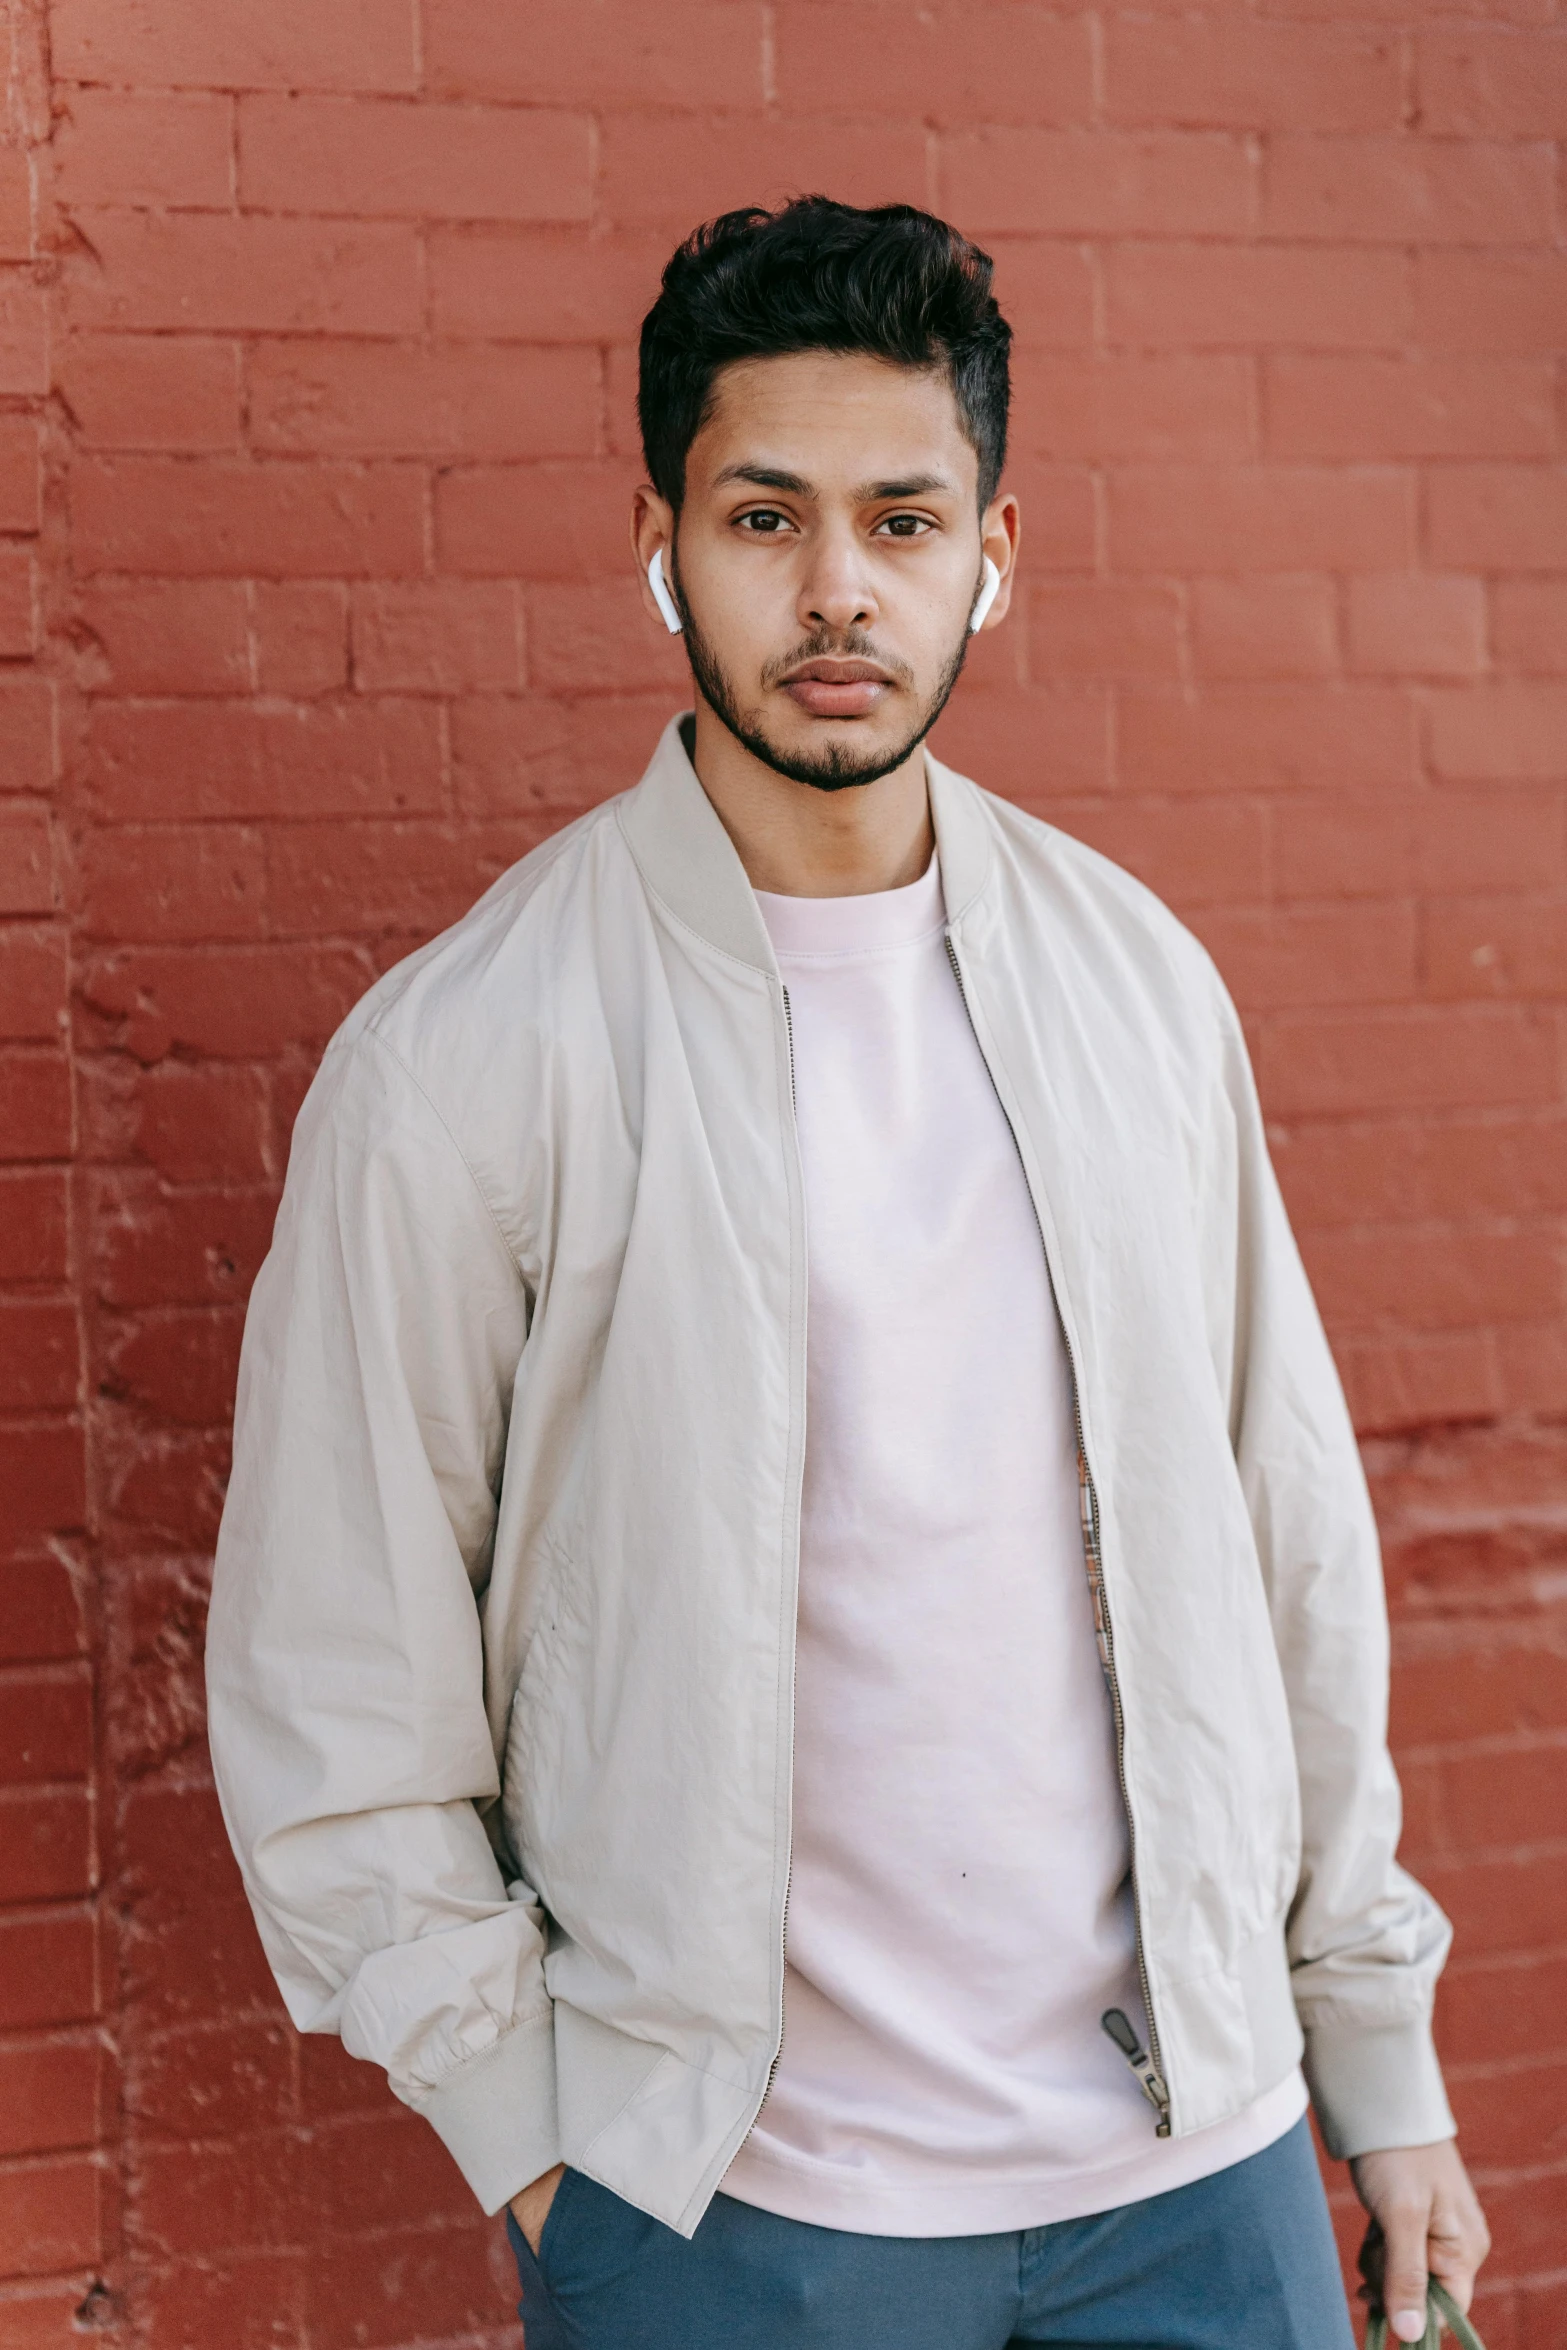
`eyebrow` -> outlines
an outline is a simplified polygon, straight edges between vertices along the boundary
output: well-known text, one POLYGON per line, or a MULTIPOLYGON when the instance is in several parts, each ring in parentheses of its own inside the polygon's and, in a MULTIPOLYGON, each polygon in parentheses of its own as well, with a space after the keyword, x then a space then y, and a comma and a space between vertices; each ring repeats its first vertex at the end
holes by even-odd
MULTIPOLYGON (((855 504, 867 504, 937 492, 959 496, 957 485, 938 473, 922 473, 862 484, 850 494, 855 504)), ((813 499, 818 495, 811 482, 784 469, 751 464, 736 464, 725 468, 716 476, 715 487, 737 482, 813 499)))

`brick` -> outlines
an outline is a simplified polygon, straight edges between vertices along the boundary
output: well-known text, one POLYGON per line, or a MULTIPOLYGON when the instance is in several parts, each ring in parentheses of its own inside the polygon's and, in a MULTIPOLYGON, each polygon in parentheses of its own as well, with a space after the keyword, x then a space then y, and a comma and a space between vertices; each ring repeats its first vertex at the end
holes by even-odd
POLYGON ((1025 582, 1041 573, 1088 572, 1095 568, 1098 536, 1097 503, 1094 479, 1087 467, 1049 464, 1026 453, 1009 459, 1004 485, 1019 497, 1022 512, 1021 575, 1025 582))
POLYGON ((71 1148, 72 1116, 69 1066, 62 1051, 37 1049, 0 1052, 0 1132, 6 1136, 6 1157, 11 1162, 67 1157, 71 1148))
POLYGON ((1180 610, 1174 591, 1165 587, 1100 582, 1033 588, 1027 600, 1029 670, 1033 679, 1177 679, 1180 669, 1180 610))
POLYGON ((412 0, 342 0, 325 14, 307 0, 268 0, 268 5, 206 6, 199 0, 59 0, 50 25, 53 70, 63 80, 159 86, 414 91, 418 86, 412 0))
POLYGON ((84 839, 80 872, 85 935, 125 942, 138 941, 235 939, 262 935, 265 923, 263 848, 258 834, 229 826, 199 826, 149 830, 97 829, 84 839))
MULTIPOLYGON (((86 1788, 55 1788, 43 1790, 0 1790, 0 1901, 18 1903, 72 1898, 90 1890, 93 1880, 91 1803, 86 1788)), ((8 2233, 0 2222, 0 2243, 5 2241, 8 2233)))
POLYGON ((1564 340, 1563 318, 1567 315, 1567 255, 1552 251, 1472 251, 1436 248, 1414 255, 1413 342, 1427 351, 1471 353, 1484 356, 1551 356, 1560 351, 1564 340))
POLYGON ((1039 130, 1000 127, 944 135, 938 143, 938 203, 947 216, 961 220, 971 235, 1024 234, 1215 236, 1243 235, 1253 227, 1254 167, 1243 139, 1223 134, 1173 131, 1039 130))
POLYGON ((1416 39, 1415 67, 1422 126, 1434 134, 1460 137, 1551 138, 1567 135, 1567 46, 1558 30, 1532 32, 1468 26, 1425 28, 1416 39))
POLYGON ((1553 898, 1469 898, 1434 902, 1423 910, 1423 955, 1424 993, 1445 1000, 1489 996, 1567 998, 1567 893, 1553 898))
POLYGON ((33 283, 29 274, 0 271, 0 394, 41 397, 50 389, 50 339, 48 302, 44 290, 33 283))
POLYGON ((1347 583, 1347 619, 1350 668, 1373 675, 1471 675, 1486 666, 1484 583, 1473 577, 1413 572, 1353 576, 1347 583))
POLYGON ((83 573, 132 572, 171 576, 398 577, 422 569, 422 485, 413 468, 279 461, 249 465, 202 458, 178 465, 145 456, 79 460, 72 475, 75 556, 83 573))
POLYGON ((172 1196, 127 1177, 98 1201, 93 1226, 93 1297, 114 1308, 243 1302, 270 1243, 276 1202, 271 1191, 185 1191, 172 1196))
MULTIPOLYGON (((856 74, 851 109, 860 116, 896 116, 946 127, 974 122, 1087 125, 1095 119, 1090 28, 1086 17, 1056 15, 1034 5, 945 7, 912 12, 895 0, 873 0, 855 13, 854 40, 875 61, 874 70, 856 74)), ((786 109, 807 117, 841 86, 845 67, 844 20, 830 0, 783 0, 772 18, 773 73, 778 101, 786 109)))
POLYGON ((386 2117, 396 2109, 384 2072, 374 2064, 350 2057, 336 2035, 312 2035, 298 2039, 300 2109, 308 2120, 333 2118, 339 2115, 372 2112, 386 2117))
POLYGON ((1258 898, 1268 892, 1269 852, 1265 810, 1231 797, 1180 802, 1108 800, 1101 803, 1052 802, 1049 820, 1130 871, 1170 904, 1188 910, 1234 898, 1258 898))
POLYGON ((294 2119, 294 2039, 287 2025, 274 2020, 162 2033, 139 2047, 126 2066, 125 2103, 141 2129, 168 2140, 241 2135, 294 2119))
POLYGON ((97 809, 104 820, 131 823, 172 818, 212 819, 413 813, 438 807, 443 793, 439 713, 423 702, 364 699, 356 703, 276 707, 238 702, 98 705, 93 712, 86 769, 97 809))
POLYGON ((1567 1334, 1559 1317, 1545 1324, 1511 1326, 1497 1333, 1497 1351, 1502 1392, 1500 1407, 1504 1412, 1544 1411, 1559 1414, 1567 1412, 1567 1334))
POLYGON ((1550 1842, 1559 1826, 1567 1799, 1567 1748, 1559 1731, 1548 1741, 1452 1756, 1443 1765, 1444 1804, 1454 1845, 1468 1851, 1496 1850, 1550 1842))
POLYGON ((1324 138, 1287 131, 1271 142, 1263 186, 1262 223, 1265 235, 1349 242, 1496 245, 1549 242, 1553 204, 1550 150, 1542 145, 1429 141, 1404 135, 1324 138))
POLYGON ((37 572, 31 552, 25 549, 0 547, 0 657, 31 657, 36 647, 37 627, 37 572))
POLYGON ((433 2132, 405 2111, 350 2117, 314 2132, 301 2150, 301 2167, 309 2176, 304 2189, 315 2207, 331 2215, 329 2226, 320 2232, 328 2251, 340 2232, 351 2235, 365 2229, 398 2229, 427 2219, 460 2225, 472 2224, 472 2196, 433 2132))
POLYGON ((348 599, 346 589, 337 583, 257 582, 251 592, 251 626, 257 683, 262 692, 309 699, 347 686, 349 675, 348 599))
MULTIPOLYGON (((1530 1624, 1525 1639, 1501 1625, 1492 1633, 1459 1630, 1437 1653, 1397 1656, 1392 1681, 1392 1734, 1395 1745, 1430 1742, 1430 1729, 1438 1726, 1445 1748, 1460 1739, 1521 1737, 1535 1731, 1567 1729, 1567 1646, 1543 1647, 1546 1627, 1530 1624)), ((1539 2039, 1524 2044, 1508 2035, 1517 2020, 1497 2014, 1495 2037, 1484 2028, 1501 1986, 1489 1969, 1478 1979, 1471 1974, 1445 1978, 1441 2000, 1443 2033, 1455 2054, 1478 2061, 1526 2053, 1539 2039)), ((1567 2053, 1567 2007, 1550 2010, 1557 2037, 1543 2044, 1549 2051, 1567 2053)), ((1567 1970, 1567 1957, 1543 1965, 1567 1970)))
POLYGON ((430 824, 278 827, 269 842, 269 897, 275 934, 369 936, 387 932, 432 932, 454 921, 469 908, 497 876, 538 844, 550 828, 536 819, 528 823, 492 824, 481 829, 430 824))
POLYGON ((96 2012, 95 1927, 88 1912, 52 1910, 32 1915, 0 1916, 0 2027, 12 2032, 90 2020, 96 2012))
POLYGON ((1554 379, 1546 362, 1520 359, 1442 358, 1399 359, 1336 355, 1275 355, 1264 364, 1267 447, 1287 457, 1429 457, 1526 456, 1549 454, 1555 445, 1554 379))
POLYGON ((650 691, 558 700, 541 695, 477 698, 456 702, 451 711, 454 787, 457 806, 466 818, 509 818, 541 810, 576 814, 624 785, 640 771, 670 712, 668 686, 650 691))
POLYGON ((434 456, 463 458, 554 457, 591 454, 595 445, 600 395, 600 366, 596 351, 577 348, 519 350, 502 346, 425 351, 361 344, 262 345, 253 353, 250 368, 250 423, 253 445, 262 450, 368 456, 434 456))
POLYGON ((516 590, 507 584, 440 579, 423 582, 366 586, 355 591, 352 608, 353 675, 356 685, 367 691, 404 691, 450 695, 467 691, 520 690, 522 683, 522 616, 516 590))
POLYGON ((526 591, 530 682, 549 691, 628 691, 661 687, 667 692, 688 692, 688 670, 677 645, 643 613, 636 581, 627 578, 618 583, 604 582, 588 587, 568 584, 526 591))
POLYGON ((1379 791, 1414 780, 1414 716, 1404 696, 1392 689, 1354 684, 1327 692, 1308 686, 1239 686, 1213 689, 1202 701, 1152 694, 1125 698, 1120 715, 1120 779, 1128 789, 1167 792, 1228 787, 1252 790, 1331 789, 1342 793, 1357 788, 1379 791))
POLYGON ((8 143, 0 147, 0 260, 28 261, 34 254, 34 192, 31 159, 24 146, 8 143))
POLYGON ((1567 1875, 1550 1856, 1527 1853, 1459 1863, 1426 1864, 1426 1885, 1453 1921, 1458 1945, 1471 1960, 1492 1953, 1560 1943, 1567 1938, 1567 1875))
POLYGON ((493 2231, 469 2223, 397 2229, 394 2254, 363 2277, 349 2273, 329 2242, 317 2248, 307 2266, 306 2299, 311 2343, 323 2350, 356 2350, 359 2344, 392 2345, 409 2338, 409 2328, 418 2328, 419 2338, 434 2338, 437 2329, 450 2324, 473 2330, 476 2340, 499 2303, 512 2300, 514 2278, 498 2288, 493 2265, 493 2231))
POLYGON ((47 680, 20 677, 0 685, 0 791, 37 792, 48 791, 54 779, 56 750, 56 713, 53 687, 47 680))
POLYGON ((138 2307, 144 2310, 154 2339, 168 2350, 207 2350, 219 2340, 230 2350, 302 2350, 308 2340, 303 2313, 303 2262, 298 2252, 267 2252, 250 2255, 204 2255, 199 2261, 162 2264, 139 2279, 138 2307))
POLYGON ((757 106, 762 102, 762 9, 746 0, 716 6, 709 0, 535 0, 525 9, 496 12, 479 0, 424 0, 424 58, 428 86, 441 97, 519 101, 531 106, 566 105, 658 111, 757 106))
MULTIPOLYGON (((83 1777, 92 1766, 92 1688, 84 1666, 56 1667, 48 1671, 6 1672, 0 1679, 0 1784, 14 1786, 83 1777)), ((8 2147, 0 2143, 0 2152, 27 2150, 18 2142, 8 2147)), ((0 2118, 4 2115, 7 2099, 0 2089, 0 2118)))
POLYGON ((1444 568, 1554 572, 1561 570, 1563 545, 1567 543, 1567 466, 1524 465, 1435 467, 1429 476, 1426 495, 1427 552, 1432 563, 1444 568))
MULTIPOLYGON (((20 1415, 73 1409, 78 1399, 78 1337, 74 1309, 67 1303, 22 1300, 0 1303, 0 1410, 20 1415)), ((0 1755, 5 1747, 0 1733, 0 1755)))
POLYGON ((0 1282, 55 1282, 65 1279, 68 1266, 69 1203, 63 1173, 51 1170, 30 1169, 0 1174, 0 1282))
POLYGON ((15 2284, 0 2290, 0 2311, 6 2331, 7 2350, 74 2350, 74 2337, 78 2334, 77 2313, 84 2304, 80 2278, 66 2286, 15 2284))
MULTIPOLYGON (((1495 1416, 1504 1406, 1494 1342, 1490 1333, 1428 1333, 1416 1339, 1339 1337, 1329 1328, 1352 1417, 1361 1435, 1416 1430, 1438 1421, 1470 1420, 1495 1416)), ((1421 1875, 1426 1878, 1429 1864, 1421 1862, 1421 1875)))
POLYGON ((1413 886, 1416 834, 1428 818, 1420 803, 1340 800, 1316 797, 1279 801, 1272 814, 1274 888, 1280 900, 1391 898, 1409 894, 1413 886))
POLYGON ((102 665, 93 682, 103 690, 132 695, 226 694, 245 690, 251 682, 248 597, 244 584, 235 581, 100 578, 86 583, 81 592, 80 616, 102 665))
POLYGON ((932 741, 937 757, 990 788, 1043 815, 1056 799, 1102 794, 1109 782, 1111 707, 1106 690, 1087 687, 1074 691, 1022 688, 956 695, 932 741))
POLYGON ((1339 665, 1337 601, 1332 581, 1320 575, 1197 579, 1191 586, 1191 615, 1194 658, 1198 674, 1233 679, 1281 679, 1332 675, 1339 665))
POLYGON ((108 1349, 99 1390, 159 1419, 197 1428, 226 1423, 232 1411, 243 1319, 240 1309, 221 1310, 209 1306, 198 1309, 172 1308, 142 1313, 108 1349))
POLYGON ((1040 238, 1020 238, 1001 241, 995 254, 995 295, 1014 329, 1014 350, 1080 350, 1095 342, 1093 257, 1079 245, 1040 238))
POLYGON ((233 344, 190 336, 77 335, 64 344, 58 374, 59 389, 77 425, 81 447, 124 450, 233 451, 241 446, 239 357, 233 344))
POLYGON ((80 2040, 0 2046, 0 2155, 34 2155, 94 2145, 100 2126, 100 2086, 103 2069, 103 2050, 95 2040, 80 2040))
POLYGON ((601 126, 596 209, 613 226, 657 225, 682 238, 696 222, 742 204, 774 204, 803 190, 830 184, 839 200, 861 206, 897 201, 924 203, 928 194, 924 131, 919 125, 870 122, 855 125, 852 133, 813 112, 805 118, 733 114, 706 120, 699 139, 671 139, 669 124, 655 115, 608 115, 601 126))
POLYGON ((228 208, 232 200, 233 101, 217 94, 155 94, 144 91, 79 88, 63 93, 64 110, 56 115, 52 148, 56 197, 65 206, 162 206, 228 208))
POLYGON ((435 533, 440 570, 487 578, 581 581, 630 575, 629 517, 636 470, 623 461, 600 461, 594 463, 456 467, 441 470, 435 483, 435 533))
POLYGON ((179 1183, 257 1183, 269 1173, 264 1156, 265 1100, 260 1078, 253 1070, 218 1066, 165 1066, 146 1073, 139 1084, 135 1136, 138 1153, 168 1181, 179 1183))
POLYGON ((70 322, 76 328, 223 333, 305 333, 389 335, 417 332, 422 322, 417 243, 412 226, 386 221, 356 222, 191 212, 164 213, 94 210, 80 216, 99 262, 92 274, 73 270, 68 293, 70 322))
MULTIPOLYGON (((434 224, 426 239, 433 325, 439 336, 488 342, 578 343, 635 342, 642 318, 657 294, 661 271, 669 253, 669 237, 662 232, 590 232, 585 228, 504 228, 434 224)), ((528 18, 521 14, 494 22, 523 24, 528 18)))
POLYGON ((1015 428, 1020 446, 1055 458, 1214 461, 1247 459, 1253 451, 1253 372, 1251 362, 1235 354, 1119 355, 1102 359, 1028 354, 1015 366, 1015 428))
POLYGON ((341 214, 357 219, 413 219, 572 222, 589 218, 591 126, 588 117, 542 110, 406 103, 365 98, 253 96, 239 102, 239 199, 249 210, 341 214))
POLYGON ((1523 680, 1438 689, 1429 698, 1430 757, 1436 775, 1448 780, 1567 780, 1567 683, 1542 680, 1523 680))
POLYGON ((1400 124, 1402 94, 1397 36, 1358 27, 1273 24, 1233 18, 1111 17, 1105 25, 1105 118, 1127 126, 1335 131, 1393 130, 1400 124))
POLYGON ((92 2265, 100 2252, 100 2173, 89 2156, 73 2155, 0 2169, 0 2276, 27 2276, 92 2265))
POLYGON ((1498 580, 1491 589, 1491 649, 1497 668, 1532 675, 1561 676, 1567 673, 1567 580, 1498 580))
POLYGON ((1465 1007, 1448 1009, 1323 1014, 1270 1023, 1262 1035, 1258 1056, 1259 1078, 1269 1113, 1281 1117, 1406 1109, 1509 1107, 1552 1102, 1556 1097, 1555 1047, 1550 1023, 1524 1007, 1465 1007))
POLYGON ((1401 348, 1408 336, 1412 311, 1408 260, 1401 254, 1370 249, 1224 243, 1132 242, 1112 246, 1105 255, 1108 337, 1110 344, 1183 349, 1273 346, 1363 351, 1401 348))
POLYGON ((1413 559, 1415 539, 1415 510, 1412 477, 1394 467, 1174 466, 1163 468, 1117 467, 1107 477, 1109 559, 1116 571, 1320 571, 1398 566, 1413 559))
POLYGON ((8 926, 0 929, 0 1036, 8 1040, 56 1040, 61 1033, 68 985, 64 937, 58 930, 8 926))
POLYGON ((0 915, 23 915, 47 913, 55 908, 48 809, 38 804, 0 802, 0 915))
POLYGON ((1410 909, 1362 904, 1327 908, 1213 909, 1198 917, 1196 926, 1244 1011, 1404 1000, 1414 992, 1416 969, 1415 923, 1410 909))
POLYGON ((40 523, 41 461, 38 425, 24 416, 0 415, 0 530, 21 533, 36 533, 40 523))
POLYGON ((1394 1323, 1407 1330, 1461 1329, 1535 1317, 1564 1302, 1563 1257, 1553 1236, 1527 1231, 1501 1232, 1470 1228, 1457 1248, 1451 1230, 1415 1231, 1386 1226, 1357 1231, 1316 1232, 1306 1248, 1308 1265, 1323 1314, 1338 1328, 1363 1328, 1394 1323))
POLYGON ((148 1020, 160 1033, 161 1048, 227 1061, 273 1057, 292 1047, 320 1050, 373 978, 374 972, 357 949, 314 944, 307 946, 122 951, 88 968, 81 981, 84 1003, 110 1019, 148 1020))

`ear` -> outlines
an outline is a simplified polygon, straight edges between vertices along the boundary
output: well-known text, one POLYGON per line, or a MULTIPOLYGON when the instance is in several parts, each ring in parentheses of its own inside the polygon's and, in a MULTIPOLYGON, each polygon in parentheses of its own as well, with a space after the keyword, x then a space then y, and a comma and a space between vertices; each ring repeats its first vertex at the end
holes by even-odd
POLYGON ((994 499, 981 517, 982 560, 985 565, 994 568, 995 580, 992 584, 990 567, 983 570, 983 582, 970 624, 972 630, 999 625, 1009 610, 1021 532, 1021 517, 1017 498, 1008 492, 994 499))
POLYGON ((681 631, 680 615, 669 586, 669 550, 673 541, 675 518, 673 507, 649 484, 643 483, 634 493, 631 516, 631 540, 633 556, 640 576, 644 609, 673 635, 681 631))

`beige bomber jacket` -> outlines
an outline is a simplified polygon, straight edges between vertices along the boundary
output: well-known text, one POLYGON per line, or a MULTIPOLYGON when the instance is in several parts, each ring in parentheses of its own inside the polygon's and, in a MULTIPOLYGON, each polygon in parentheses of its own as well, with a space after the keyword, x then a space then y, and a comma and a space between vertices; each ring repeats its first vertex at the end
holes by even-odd
MULTIPOLYGON (((436 2127, 489 2211, 560 2158, 690 2234, 760 2106, 779 2039, 791 1796, 792 1669, 805 1397, 805 1236, 786 999, 755 897, 671 722, 642 781, 524 859, 459 923, 372 988, 330 1046, 298 1122, 277 1230, 250 1307, 208 1640, 211 1734, 219 1792, 267 1953, 296 2025, 338 2033, 436 2127)), ((1428 2018, 1449 1929, 1395 1859, 1400 1800, 1385 1745, 1387 1638, 1376 1536, 1351 1425, 1273 1178, 1238 1020, 1204 950, 1148 892, 1102 857, 929 762, 953 964, 1026 1169, 1075 1376, 1085 1470, 1085 1568, 1096 1590, 1133 1838, 1135 1906, 1166 2128, 1179 2137, 1238 2110, 1304 2058, 1327 2143, 1341 2155, 1451 2134, 1428 2018)))

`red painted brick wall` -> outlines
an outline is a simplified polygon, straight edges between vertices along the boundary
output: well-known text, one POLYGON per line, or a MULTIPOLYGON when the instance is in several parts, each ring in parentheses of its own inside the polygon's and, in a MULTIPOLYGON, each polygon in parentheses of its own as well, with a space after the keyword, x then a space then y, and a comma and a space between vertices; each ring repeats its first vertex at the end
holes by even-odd
POLYGON ((9 90, 0 159, 0 1849, 0 2350, 45 2350, 93 2329, 148 2350, 504 2342, 505 2262, 436 2143, 333 2045, 283 2027, 214 1814, 201 1735, 198 1653, 241 1309, 268 1233, 294 1111, 324 1038, 366 983, 565 817, 633 778, 680 686, 680 660, 639 614, 624 550, 635 332, 665 250, 700 214, 798 188, 933 202, 993 248, 1020 339, 1014 481, 1027 507, 1027 590, 940 730, 946 755, 1125 860, 1209 940, 1247 1012, 1282 1171, 1360 1420, 1389 1548, 1409 1850, 1459 1924, 1440 2032, 1498 2241, 1483 2317, 1492 2350, 1567 2343, 1567 520, 1562 393, 1567 287, 1556 142, 1567 133, 1567 33, 1546 0, 1213 0, 1207 11, 775 0, 4 0, 9 90))

